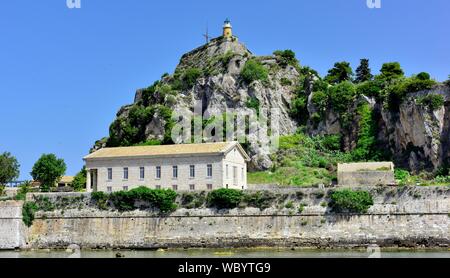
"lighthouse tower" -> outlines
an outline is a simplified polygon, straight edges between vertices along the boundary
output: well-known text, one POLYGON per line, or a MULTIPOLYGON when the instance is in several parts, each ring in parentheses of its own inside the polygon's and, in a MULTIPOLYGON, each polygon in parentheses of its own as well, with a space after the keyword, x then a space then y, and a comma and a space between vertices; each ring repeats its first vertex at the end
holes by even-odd
POLYGON ((224 23, 223 30, 223 37, 228 38, 232 38, 233 34, 232 36, 232 26, 230 20, 227 18, 224 23))

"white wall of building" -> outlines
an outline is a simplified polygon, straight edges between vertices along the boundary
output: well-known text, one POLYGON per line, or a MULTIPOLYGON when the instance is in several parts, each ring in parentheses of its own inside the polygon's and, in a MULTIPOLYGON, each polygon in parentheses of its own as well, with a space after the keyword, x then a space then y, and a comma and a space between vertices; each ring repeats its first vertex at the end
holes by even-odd
POLYGON ((235 147, 226 154, 224 159, 222 163, 223 175, 223 180, 224 186, 232 189, 247 189, 247 167, 246 162, 244 158, 238 148, 239 147, 235 147))
POLYGON ((192 190, 191 185, 193 185, 195 190, 209 190, 208 185, 212 185, 212 189, 224 188, 228 184, 230 188, 242 189, 247 187, 246 178, 246 161, 235 147, 236 151, 232 150, 225 157, 219 154, 200 156, 176 156, 169 158, 124 158, 102 159, 94 159, 85 161, 87 170, 97 170, 97 191, 102 191, 106 192, 111 191, 129 190, 141 186, 145 186, 154 189, 159 187, 163 189, 174 189, 173 185, 177 185, 177 190, 183 191, 192 190), (195 178, 190 178, 190 165, 195 165, 195 178), (212 164, 212 177, 207 177, 207 165, 212 164), (156 167, 161 165, 161 179, 156 178, 156 167), (173 166, 178 166, 178 178, 173 178, 173 166), (233 179, 233 167, 237 167, 237 182, 235 183, 233 179), (144 167, 145 173, 144 179, 140 179, 140 167, 144 167), (112 168, 112 179, 108 181, 108 168, 112 168), (128 179, 124 179, 124 168, 128 168, 128 179), (229 175, 226 179, 225 165, 229 165, 229 175), (244 170, 244 181, 241 176, 244 170))

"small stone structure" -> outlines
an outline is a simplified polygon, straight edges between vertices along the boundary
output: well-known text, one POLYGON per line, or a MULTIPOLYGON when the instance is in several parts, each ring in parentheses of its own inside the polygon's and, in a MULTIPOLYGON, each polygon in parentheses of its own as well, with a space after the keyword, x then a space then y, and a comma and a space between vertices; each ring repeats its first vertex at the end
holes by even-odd
POLYGON ((359 163, 339 164, 337 173, 338 175, 338 185, 343 186, 364 186, 387 185, 395 185, 394 168, 394 164, 391 162, 369 162, 367 163, 359 163))

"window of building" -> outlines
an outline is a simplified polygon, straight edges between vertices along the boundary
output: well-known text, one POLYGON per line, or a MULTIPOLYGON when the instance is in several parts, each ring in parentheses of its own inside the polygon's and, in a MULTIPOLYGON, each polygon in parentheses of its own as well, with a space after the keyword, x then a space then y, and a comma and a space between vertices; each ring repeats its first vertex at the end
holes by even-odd
POLYGON ((190 165, 190 178, 195 178, 195 165, 190 165))
POLYGON ((229 179, 229 165, 226 165, 226 178, 229 179))
POLYGON ((172 189, 176 191, 178 190, 178 185, 172 185, 172 189))
POLYGON ((245 177, 244 168, 241 168, 241 180, 244 181, 245 179, 245 177))
POLYGON ((124 180, 128 180, 128 168, 126 167, 124 168, 123 169, 123 178, 124 180))
POLYGON ((194 184, 190 184, 189 186, 190 190, 193 190, 191 191, 195 190, 195 185, 194 184))
POLYGON ((113 187, 109 186, 108 185, 107 190, 108 193, 112 193, 112 188, 113 187))
POLYGON ((128 191, 128 186, 123 186, 123 191, 128 191))
POLYGON ((155 175, 156 179, 161 179, 161 166, 156 166, 156 173, 155 175))
POLYGON ((178 178, 178 166, 173 166, 173 178, 176 179, 178 178))
POLYGON ((212 190, 213 186, 212 184, 207 184, 207 190, 212 190))
POLYGON ((233 166, 233 179, 235 186, 237 183, 238 178, 237 173, 237 167, 235 166, 233 166))
POLYGON ((107 171, 107 179, 108 181, 112 181, 112 168, 108 168, 107 171))
POLYGON ((208 164, 207 167, 207 176, 208 178, 212 178, 212 164, 208 164))
POLYGON ((140 179, 143 180, 145 179, 145 168, 144 167, 140 167, 140 179))
POLYGON ((159 189, 157 190, 161 189, 161 186, 160 185, 156 185, 155 188, 155 189, 159 189))

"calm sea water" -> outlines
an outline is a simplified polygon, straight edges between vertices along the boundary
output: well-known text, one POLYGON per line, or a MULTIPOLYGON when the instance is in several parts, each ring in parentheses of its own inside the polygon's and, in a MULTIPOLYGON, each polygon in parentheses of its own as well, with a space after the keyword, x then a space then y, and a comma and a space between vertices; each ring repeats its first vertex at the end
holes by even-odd
MULTIPOLYGON (((98 258, 115 258, 118 253, 127 258, 367 258, 372 254, 365 250, 333 250, 299 249, 295 250, 287 249, 200 249, 178 250, 155 251, 135 250, 83 250, 80 252, 70 253, 63 251, 50 251, 46 250, 32 251, 0 251, 0 258, 98 258)), ((450 258, 450 249, 434 250, 409 250, 387 249, 374 255, 375 257, 388 258, 450 258)))

